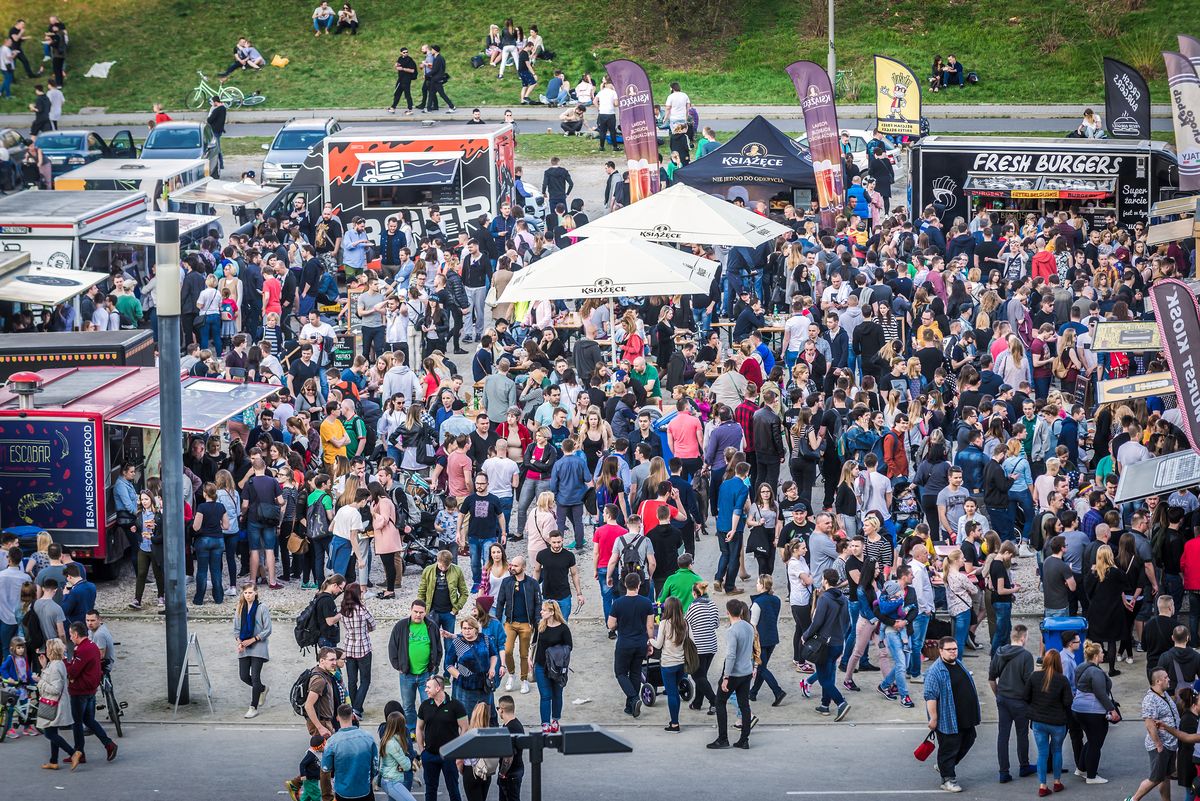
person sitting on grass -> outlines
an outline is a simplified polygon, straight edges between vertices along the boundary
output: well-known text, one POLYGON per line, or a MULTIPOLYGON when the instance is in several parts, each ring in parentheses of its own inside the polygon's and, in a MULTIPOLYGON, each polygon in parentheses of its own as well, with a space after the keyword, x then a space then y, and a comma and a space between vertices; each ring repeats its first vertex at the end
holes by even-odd
POLYGON ((329 5, 328 0, 321 0, 320 4, 314 11, 312 15, 312 19, 315 36, 320 36, 322 29, 327 35, 332 31, 336 17, 335 13, 329 5))
POLYGON ((957 61, 955 54, 948 54, 946 62, 942 69, 941 85, 944 87, 954 85, 960 88, 964 87, 964 79, 965 75, 963 65, 957 61))
POLYGON ((357 34, 359 23, 356 12, 349 3, 344 3, 341 10, 338 13, 338 18, 337 25, 334 31, 335 35, 342 33, 344 31, 349 30, 352 36, 357 34))
POLYGON ((218 76, 223 83, 235 71, 239 69, 248 69, 261 70, 266 64, 265 60, 261 54, 247 38, 243 37, 238 40, 234 53, 234 62, 230 64, 228 68, 218 76))
MULTIPOLYGON (((564 110, 560 116, 560 126, 565 136, 577 136, 582 134, 585 117, 585 108, 581 105, 564 110)), ((548 128, 548 133, 551 132, 548 128)))
POLYGON ((540 99, 542 103, 552 107, 565 105, 571 100, 570 86, 561 69, 556 69, 548 83, 546 93, 540 99))

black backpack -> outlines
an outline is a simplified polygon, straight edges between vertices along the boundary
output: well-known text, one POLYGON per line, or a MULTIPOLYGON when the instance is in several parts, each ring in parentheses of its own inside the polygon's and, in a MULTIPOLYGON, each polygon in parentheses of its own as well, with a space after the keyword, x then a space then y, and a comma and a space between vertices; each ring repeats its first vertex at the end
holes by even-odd
POLYGON ((640 534, 631 539, 626 539, 619 555, 617 580, 624 582, 625 577, 631 573, 637 574, 644 584, 647 577, 645 565, 640 556, 640 546, 646 535, 640 534))
MULTIPOLYGON (((309 691, 309 684, 317 668, 311 667, 302 671, 293 684, 289 693, 289 700, 294 713, 301 717, 306 717, 305 705, 309 691)), ((331 689, 334 694, 334 700, 337 701, 337 691, 332 680, 327 679, 327 687, 331 689)), ((338 704, 334 703, 335 709, 338 704)))
POLYGON ((548 647, 545 652, 545 664, 544 669, 546 676, 551 683, 560 687, 565 687, 568 681, 570 670, 571 647, 563 644, 548 647))
POLYGON ((317 597, 315 596, 297 617, 294 629, 294 634, 297 645, 301 648, 302 652, 308 648, 316 645, 320 637, 323 626, 317 615, 317 597))
MULTIPOLYGON (((306 531, 309 539, 315 541, 323 541, 331 536, 330 527, 330 521, 327 515, 327 511, 320 495, 309 507, 306 513, 306 531)), ((329 497, 327 493, 322 493, 322 497, 329 497)))

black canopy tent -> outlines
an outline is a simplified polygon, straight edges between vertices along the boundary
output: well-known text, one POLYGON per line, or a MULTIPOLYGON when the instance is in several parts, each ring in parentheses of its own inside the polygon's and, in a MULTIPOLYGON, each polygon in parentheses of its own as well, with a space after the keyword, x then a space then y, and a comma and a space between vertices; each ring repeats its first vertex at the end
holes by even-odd
POLYGON ((812 162, 808 152, 762 116, 757 116, 733 138, 705 156, 676 171, 676 179, 691 187, 731 199, 739 196, 748 202, 765 200, 778 209, 789 203, 806 210, 811 199, 815 198, 816 186, 812 162))

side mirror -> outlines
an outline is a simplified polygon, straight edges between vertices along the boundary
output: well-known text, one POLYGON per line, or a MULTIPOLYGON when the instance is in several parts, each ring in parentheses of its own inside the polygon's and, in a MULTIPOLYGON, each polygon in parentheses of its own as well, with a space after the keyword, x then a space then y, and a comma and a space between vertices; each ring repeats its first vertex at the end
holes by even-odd
POLYGON ((269 151, 271 146, 267 143, 263 143, 260 148, 264 151, 269 151))

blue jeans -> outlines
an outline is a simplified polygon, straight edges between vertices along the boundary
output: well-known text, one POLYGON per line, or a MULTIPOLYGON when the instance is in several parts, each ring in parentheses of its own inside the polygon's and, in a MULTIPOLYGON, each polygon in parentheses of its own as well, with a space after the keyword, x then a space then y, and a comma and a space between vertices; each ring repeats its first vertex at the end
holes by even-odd
POLYGON ((1047 398, 1051 383, 1051 377, 1047 376, 1048 377, 1041 378, 1035 377, 1033 381, 1036 397, 1039 400, 1047 398))
POLYGON ((568 596, 563 599, 546 599, 549 600, 554 600, 559 606, 563 616, 564 621, 568 620, 572 610, 573 598, 572 596, 568 596))
POLYGON ((12 638, 16 636, 19 630, 19 623, 9 624, 0 622, 0 661, 2 661, 9 655, 9 644, 12 638))
POLYGON ((1013 532, 1013 518, 1008 507, 993 507, 989 506, 987 509, 987 517, 992 524, 993 528, 999 535, 1002 542, 1010 542, 1016 539, 1013 532))
POLYGON ((197 322, 199 326, 198 335, 201 350, 212 348, 215 352, 220 350, 221 343, 220 328, 221 322, 219 313, 213 314, 198 315, 197 322))
POLYGON ((399 674, 400 699, 404 713, 408 730, 411 737, 415 731, 417 721, 416 717, 417 697, 423 702, 428 697, 425 688, 425 684, 432 674, 432 671, 427 671, 420 674, 414 675, 403 673, 399 674))
POLYGON ((491 545, 498 541, 494 538, 476 538, 468 537, 468 543, 470 551, 470 559, 472 575, 472 581, 474 585, 480 584, 482 577, 483 563, 487 556, 491 545))
POLYGON ((1062 749, 1067 731, 1066 725, 1053 725, 1033 720, 1031 726, 1038 752, 1037 761, 1039 784, 1047 784, 1048 772, 1052 771, 1054 780, 1058 781, 1061 777, 1062 769, 1062 749))
POLYGON ((912 626, 913 630, 910 642, 910 650, 908 666, 908 675, 914 678, 921 675, 922 655, 927 628, 931 617, 931 613, 919 613, 913 621, 912 626))
POLYGON ((710 489, 709 498, 710 514, 715 518, 717 514, 718 496, 719 488, 723 480, 726 467, 712 467, 710 477, 710 489))
POLYGON ((675 725, 679 723, 680 698, 679 691, 679 683, 684 674, 684 665, 660 668, 665 693, 667 697, 670 720, 670 724, 675 725))
POLYGON ((0 86, 0 96, 7 98, 11 98, 12 96, 11 87, 14 75, 14 69, 3 70, 3 82, 0 86))
MULTIPOLYGON (((605 620, 610 616, 613 600, 613 588, 609 587, 607 583, 607 567, 597 568, 597 576, 602 602, 603 612, 605 620)), ((1200 615, 1199 609, 1196 614, 1200 615)))
POLYGON ((742 535, 738 532, 727 542, 725 538, 728 532, 717 532, 718 542, 720 549, 720 556, 714 580, 722 583, 726 590, 736 586, 738 571, 739 556, 742 546, 742 535))
POLYGON ((1022 527, 1022 535, 1024 539, 1029 539, 1036 514, 1031 491, 1027 488, 1019 491, 1009 491, 1009 509, 1010 523, 1015 525, 1017 508, 1024 510, 1024 519, 1022 527))
POLYGON ((584 518, 584 507, 582 503, 574 504, 563 504, 559 503, 556 510, 557 524, 565 539, 566 531, 566 522, 570 520, 574 538, 574 545, 575 549, 582 549, 585 545, 584 518))
POLYGON ((883 678, 881 685, 886 689, 890 684, 895 684, 900 697, 910 695, 905 668, 908 661, 908 657, 901 633, 891 626, 887 626, 882 629, 884 637, 884 641, 893 662, 892 670, 883 678))
POLYGON ((693 307, 692 311, 694 321, 697 327, 697 331, 702 333, 710 329, 711 323, 711 312, 707 311, 707 307, 700 309, 693 307))
POLYGON ((534 674, 540 697, 540 715, 542 724, 546 724, 553 720, 557 720, 561 718, 563 702, 563 686, 552 681, 547 676, 543 666, 539 665, 535 667, 534 674))
POLYGON ((200 537, 194 543, 193 550, 196 560, 195 576, 196 586, 193 601, 195 605, 202 605, 207 588, 207 579, 211 575, 214 602, 219 603, 223 602, 222 563, 222 557, 224 550, 224 542, 222 538, 212 537, 200 537))
POLYGON ((332 16, 325 20, 313 19, 313 23, 314 31, 318 33, 323 29, 327 32, 332 31, 335 19, 335 17, 332 16))
POLYGON ((415 801, 414 797, 410 791, 402 781, 395 781, 381 780, 381 786, 385 793, 388 801, 415 801))
POLYGON ((85 696, 70 696, 70 705, 73 718, 74 750, 80 752, 85 752, 84 731, 85 727, 92 732, 105 747, 110 746, 113 742, 104 729, 96 720, 96 700, 94 694, 85 696))
POLYGON ((816 679, 820 684, 822 689, 821 706, 829 706, 831 703, 841 705, 845 700, 837 686, 836 677, 836 664, 843 650, 843 644, 831 645, 827 650, 826 658, 816 665, 816 679))
POLYGON ((965 653, 965 645, 967 640, 969 629, 972 610, 968 609, 955 615, 953 621, 953 631, 960 653, 965 653))
POLYGON ((240 535, 239 531, 229 532, 223 535, 224 544, 226 568, 230 579, 230 585, 233 586, 238 575, 238 568, 237 551, 240 535))
POLYGON ((278 542, 278 526, 274 524, 268 524, 252 521, 248 523, 248 542, 250 551, 270 552, 274 551, 278 542))
POLYGON ((506 531, 512 534, 515 530, 512 519, 512 514, 514 502, 514 498, 511 496, 497 498, 500 507, 501 513, 505 521, 506 531))
MULTIPOLYGON (((454 633, 456 621, 456 615, 453 613, 430 612, 429 614, 443 631, 452 634, 454 633)), ((445 648, 446 640, 443 638, 444 664, 444 673, 452 662, 452 656, 449 648, 445 648)))
POLYGON ((333 536, 328 542, 328 567, 333 573, 345 576, 349 566, 350 559, 353 554, 352 546, 349 540, 338 536, 333 536))
POLYGON ((844 641, 843 658, 839 667, 843 672, 848 668, 849 655, 853 652, 856 641, 856 626, 859 615, 859 601, 849 601, 848 605, 849 615, 849 622, 847 630, 844 634, 844 641))
POLYGON ((440 754, 434 754, 427 750, 421 754, 422 769, 425 786, 425 801, 437 801, 440 780, 444 777, 450 801, 461 801, 457 768, 454 760, 444 760, 440 754))
POLYGON ((1011 634, 1011 624, 1012 602, 1003 602, 993 604, 996 624, 996 628, 991 641, 990 650, 993 654, 1002 646, 1008 644, 1011 634))

